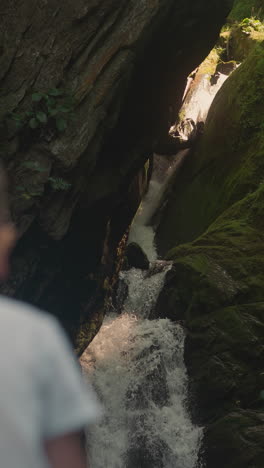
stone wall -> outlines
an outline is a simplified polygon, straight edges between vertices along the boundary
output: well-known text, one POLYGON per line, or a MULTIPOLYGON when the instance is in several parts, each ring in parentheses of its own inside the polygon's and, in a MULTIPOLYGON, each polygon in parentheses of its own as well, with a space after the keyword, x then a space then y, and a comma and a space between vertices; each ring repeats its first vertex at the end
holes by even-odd
POLYGON ((102 292, 102 283, 113 267, 115 247, 126 229, 135 211, 138 194, 134 197, 130 187, 139 185, 133 182, 141 171, 157 139, 166 132, 170 123, 175 117, 186 76, 208 53, 232 4, 232 0, 155 0, 151 1, 133 0, 66 0, 61 4, 54 0, 2 0, 1 5, 0 32, 0 112, 1 156, 10 176, 10 193, 13 217, 18 227, 20 238, 13 260, 13 273, 9 282, 2 287, 2 292, 27 300, 46 308, 60 317, 66 327, 74 334, 93 307, 95 290, 102 292), (39 116, 38 127, 29 120, 45 110, 48 96, 52 98, 51 107, 71 101, 67 112, 58 126, 54 115, 39 116), (106 249, 109 255, 106 267, 102 268, 101 258, 106 249), (41 102, 34 94, 44 93, 41 102))

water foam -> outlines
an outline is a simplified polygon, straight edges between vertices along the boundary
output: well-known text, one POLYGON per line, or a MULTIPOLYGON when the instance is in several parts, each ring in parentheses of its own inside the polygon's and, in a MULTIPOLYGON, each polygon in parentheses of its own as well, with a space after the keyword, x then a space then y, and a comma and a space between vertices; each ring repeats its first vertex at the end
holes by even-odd
MULTIPOLYGON (((151 453, 151 461, 155 467, 174 468, 195 468, 197 461, 197 456, 202 434, 201 429, 192 424, 186 409, 187 379, 183 356, 184 344, 184 332, 180 326, 166 319, 152 321, 139 319, 134 315, 125 313, 120 316, 110 316, 82 358, 82 366, 88 374, 105 407, 105 415, 102 421, 94 427, 89 435, 89 450, 92 468, 125 468, 129 462, 129 457, 141 449, 140 444, 143 440, 143 448, 147 458, 151 453), (152 397, 160 393, 160 398, 152 397), (162 455, 159 453, 162 446, 162 455)), ((133 465, 137 468, 145 464, 133 465)))
POLYGON ((149 223, 151 218, 158 206, 163 192, 163 185, 155 180, 152 180, 149 185, 149 189, 141 204, 133 222, 131 227, 128 241, 129 243, 134 242, 141 246, 141 247, 147 256, 150 262, 154 262, 157 258, 157 252, 155 242, 155 233, 153 227, 149 223))
POLYGON ((166 319, 150 320, 146 319, 154 306, 170 265, 165 264, 162 270, 153 274, 134 269, 122 273, 122 279, 128 284, 128 295, 123 307, 122 315, 111 314, 107 317, 99 332, 85 352, 81 359, 82 366, 96 390, 103 403, 105 414, 103 420, 94 426, 88 437, 91 468, 138 468, 142 467, 169 468, 192 468, 196 466, 202 433, 201 429, 193 425, 186 409, 187 387, 187 376, 184 360, 184 332, 181 326, 166 319))

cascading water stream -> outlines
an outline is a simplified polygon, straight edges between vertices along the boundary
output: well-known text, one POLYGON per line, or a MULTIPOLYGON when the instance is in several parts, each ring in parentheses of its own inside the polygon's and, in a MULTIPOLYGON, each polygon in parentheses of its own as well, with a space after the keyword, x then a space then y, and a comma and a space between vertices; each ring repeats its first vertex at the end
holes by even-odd
MULTIPOLYGON (((171 266, 168 262, 158 262, 154 239, 155 234, 150 222, 161 201, 164 192, 171 176, 185 158, 187 151, 179 151, 177 156, 167 160, 164 167, 163 160, 156 156, 156 168, 147 194, 137 214, 130 231, 129 241, 138 243, 143 249, 151 262, 149 271, 142 271, 134 268, 120 273, 120 285, 126 285, 128 293, 125 302, 121 303, 122 294, 117 295, 118 310, 122 310, 122 314, 112 313, 107 316, 99 332, 80 359, 83 370, 95 388, 104 408, 104 416, 100 422, 93 427, 88 436, 88 445, 91 468, 197 468, 203 430, 193 424, 187 410, 187 374, 184 362, 184 345, 185 335, 182 326, 167 319, 149 319, 165 280, 166 275, 171 266)), ((214 96, 225 78, 221 77, 218 85, 210 88, 207 81, 202 81, 190 100, 185 100, 185 115, 191 120, 197 122, 201 115, 205 117, 214 96)))
POLYGON ((181 326, 166 319, 148 320, 148 316, 154 306, 170 265, 166 264, 160 272, 154 273, 133 269, 120 275, 128 287, 128 295, 121 315, 112 314, 108 316, 100 331, 82 357, 81 362, 103 403, 105 408, 105 415, 102 421, 94 427, 89 437, 89 449, 92 468, 195 468, 202 434, 201 429, 193 425, 186 409, 187 379, 183 356, 184 346, 184 332, 181 326))
POLYGON ((139 208, 131 227, 128 242, 135 242, 140 245, 143 250, 146 254, 150 262, 156 261, 158 257, 154 239, 155 237, 155 232, 153 227, 151 224, 151 220, 156 211, 159 207, 161 203, 163 195, 167 187, 172 176, 182 163, 189 150, 181 150, 175 156, 167 158, 163 156, 154 155, 154 164, 152 177, 149 186, 148 191, 143 200, 139 208))
MULTIPOLYGON (((122 310, 121 316, 114 313, 107 316, 99 332, 81 358, 81 364, 84 371, 88 376, 102 401, 105 411, 103 419, 94 426, 88 437, 88 446, 91 468, 193 468, 197 466, 199 449, 202 437, 202 429, 192 424, 187 409, 187 375, 183 357, 184 351, 184 332, 182 326, 167 319, 149 319, 164 283, 165 277, 171 267, 171 263, 155 260, 148 271, 142 271, 134 268, 120 273, 120 285, 125 283, 128 290, 125 302, 117 307, 122 310)), ((140 244, 146 247, 146 228, 151 235, 147 240, 148 254, 153 261, 157 256, 154 241, 154 232, 152 226, 146 226, 158 203, 163 187, 158 181, 154 186, 154 194, 146 197, 134 225, 132 233, 140 244)), ((116 299, 121 302, 122 293, 116 299)), ((168 168, 166 180, 171 172, 168 168)))

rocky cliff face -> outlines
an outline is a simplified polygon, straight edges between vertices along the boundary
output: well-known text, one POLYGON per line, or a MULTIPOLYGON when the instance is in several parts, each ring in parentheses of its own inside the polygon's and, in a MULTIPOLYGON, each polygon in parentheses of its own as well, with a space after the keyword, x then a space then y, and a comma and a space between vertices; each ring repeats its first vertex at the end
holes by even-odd
POLYGON ((0 42, 0 107, 1 155, 10 175, 10 190, 12 213, 21 237, 13 261, 13 274, 10 280, 2 289, 5 293, 37 303, 59 316, 73 335, 81 320, 87 317, 96 301, 87 306, 89 299, 106 273, 97 272, 102 260, 112 270, 114 250, 127 227, 137 207, 139 194, 132 189, 138 186, 138 176, 142 181, 142 169, 155 141, 167 131, 169 123, 173 121, 187 74, 201 61, 215 41, 219 29, 232 4, 232 0, 176 0, 91 0, 65 0, 61 6, 56 0, 27 0, 21 3, 17 0, 2 0, 1 5, 0 42))
POLYGON ((264 105, 263 75, 264 71, 264 42, 253 50, 247 59, 227 80, 218 94, 209 113, 202 139, 187 161, 176 181, 172 196, 164 213, 158 236, 161 250, 168 246, 180 244, 167 253, 167 258, 174 261, 173 270, 169 273, 164 290, 159 300, 159 311, 166 311, 171 318, 185 320, 188 335, 186 357, 192 382, 191 389, 198 398, 199 410, 195 416, 207 426, 205 438, 207 466, 215 468, 226 466, 237 468, 259 468, 263 467, 264 427, 263 405, 264 311, 264 290, 263 183, 264 167, 263 163, 264 137, 262 118, 264 105))

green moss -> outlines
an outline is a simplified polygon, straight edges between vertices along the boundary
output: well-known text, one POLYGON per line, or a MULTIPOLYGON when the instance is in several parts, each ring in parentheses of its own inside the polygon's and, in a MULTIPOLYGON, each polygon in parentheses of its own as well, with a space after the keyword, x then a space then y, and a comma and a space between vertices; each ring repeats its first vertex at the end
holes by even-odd
POLYGON ((167 293, 167 297, 172 295, 173 301, 167 300, 169 312, 171 317, 181 311, 181 318, 185 317, 188 325, 191 329, 199 330, 202 323, 211 324, 211 329, 216 328, 220 337, 217 342, 216 353, 220 350, 222 341, 227 347, 229 341, 234 342, 232 351, 236 356, 235 345, 239 354, 244 346, 244 352, 252 356, 252 351, 257 355, 262 348, 256 343, 256 349, 251 349, 254 340, 248 336, 252 323, 258 327, 262 326, 260 337, 263 333, 264 311, 264 235, 263 231, 264 223, 264 185, 260 184, 255 193, 247 195, 244 199, 236 203, 218 218, 201 237, 191 243, 182 245, 170 251, 167 258, 174 261, 174 275, 171 287, 167 293), (223 336, 227 331, 231 335, 228 339, 223 336), (252 320, 256 310, 259 314, 252 320), (177 291, 176 297, 173 290, 177 291), (207 313, 209 318, 205 320, 207 313))
POLYGON ((202 63, 199 68, 199 74, 205 74, 212 75, 215 73, 217 65, 220 59, 220 55, 221 51, 215 47, 206 58, 202 63))
POLYGON ((204 136, 195 151, 187 160, 175 182, 168 204, 164 212, 157 236, 160 251, 163 255, 167 250, 180 243, 191 241, 203 233, 214 220, 225 210, 235 202, 243 198, 246 194, 255 190, 263 179, 264 169, 264 127, 263 123, 264 105, 264 42, 255 48, 247 59, 230 77, 217 95, 210 110, 206 124, 204 136))
POLYGON ((240 21, 247 17, 258 15, 262 18, 264 14, 263 8, 263 4, 262 0, 236 0, 228 18, 229 21, 240 21))
POLYGON ((257 189, 232 205, 217 218, 202 235, 192 242, 181 245, 171 250, 167 258, 174 261, 173 270, 166 286, 165 303, 161 300, 160 309, 167 310, 170 318, 184 319, 188 332, 186 358, 192 378, 192 387, 198 397, 199 405, 209 418, 218 418, 237 407, 261 407, 259 396, 263 386, 262 376, 264 351, 263 344, 264 320, 264 184, 260 183, 257 189))
POLYGON ((237 61, 241 62, 247 57, 257 44, 264 41, 264 24, 259 21, 252 18, 247 18, 239 24, 237 23, 231 28, 229 37, 228 42, 228 52, 229 58, 235 59, 237 61), (246 26, 246 24, 250 24, 255 25, 255 29, 253 26, 246 26), (245 23, 246 19, 249 23, 245 23))
POLYGON ((249 34, 255 31, 258 32, 263 32, 264 27, 262 22, 258 19, 254 17, 249 17, 251 18, 244 18, 239 24, 240 27, 244 33, 249 33, 249 34))
POLYGON ((264 106, 264 43, 260 43, 250 54, 248 58, 231 76, 218 94, 209 113, 204 135, 194 152, 190 155, 177 178, 158 232, 158 240, 163 252, 171 246, 166 258, 173 261, 173 267, 160 300, 159 310, 166 310, 170 318, 185 320, 187 335, 185 356, 191 378, 191 388, 197 398, 202 415, 206 415, 206 421, 214 421, 206 435, 208 466, 242 468, 260 468, 263 464, 263 426, 262 403, 259 397, 263 389, 264 275, 264 129, 263 121, 264 106), (259 421, 254 411, 245 413, 250 408, 257 409, 261 415, 259 421))
POLYGON ((262 0, 236 0, 234 6, 228 18, 228 25, 230 28, 230 33, 228 39, 228 43, 227 47, 228 51, 228 57, 241 62, 246 58, 257 43, 264 40, 264 26, 263 22, 264 18, 264 9, 262 0))

